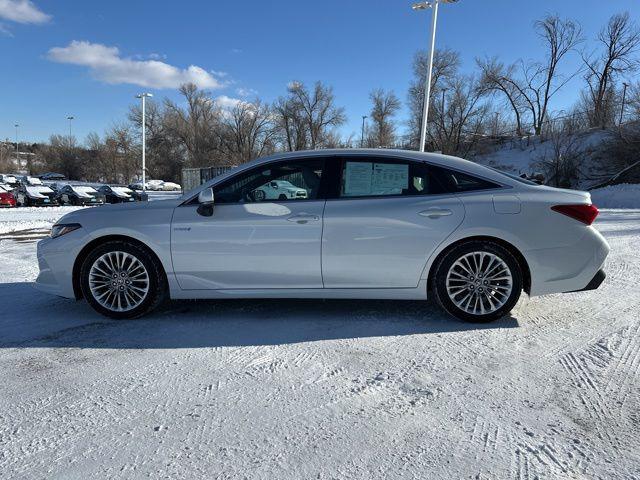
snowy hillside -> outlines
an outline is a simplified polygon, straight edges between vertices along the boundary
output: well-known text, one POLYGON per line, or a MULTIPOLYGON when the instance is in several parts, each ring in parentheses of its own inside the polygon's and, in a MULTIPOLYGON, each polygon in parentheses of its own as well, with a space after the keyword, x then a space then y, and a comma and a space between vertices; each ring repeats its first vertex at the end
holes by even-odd
MULTIPOLYGON (((579 133, 559 139, 548 138, 542 141, 538 138, 531 138, 513 139, 505 141, 500 145, 488 147, 489 152, 469 157, 473 161, 518 175, 523 174, 531 174, 542 171, 541 162, 553 158, 557 151, 565 151, 569 149, 580 153, 581 160, 580 167, 583 176, 594 173, 593 158, 605 140, 610 136, 609 132, 597 129, 579 133)), ((583 188, 594 182, 582 177, 578 186, 583 188)))

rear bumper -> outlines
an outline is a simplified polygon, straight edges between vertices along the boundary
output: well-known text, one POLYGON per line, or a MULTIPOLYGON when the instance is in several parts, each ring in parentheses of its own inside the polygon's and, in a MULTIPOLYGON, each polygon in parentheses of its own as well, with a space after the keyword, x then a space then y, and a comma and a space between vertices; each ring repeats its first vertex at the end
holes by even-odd
POLYGON ((603 269, 600 269, 594 276, 591 280, 587 285, 587 286, 579 290, 575 290, 571 292, 564 292, 569 293, 587 291, 594 290, 598 288, 602 284, 606 277, 606 274, 603 269))
POLYGON ((531 274, 531 296, 580 291, 596 288, 603 282, 604 276, 599 275, 610 249, 609 245, 599 232, 592 227, 588 227, 584 235, 573 245, 523 252, 529 266, 531 274))

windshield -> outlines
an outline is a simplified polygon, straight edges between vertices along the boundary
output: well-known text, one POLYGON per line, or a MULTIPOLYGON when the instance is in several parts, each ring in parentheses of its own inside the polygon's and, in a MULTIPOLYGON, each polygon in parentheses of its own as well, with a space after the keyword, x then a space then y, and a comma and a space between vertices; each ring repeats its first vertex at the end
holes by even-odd
POLYGON ((27 177, 27 182, 32 185, 41 185, 43 184, 41 180, 38 178, 31 177, 27 177))
POLYGON ((96 191, 93 187, 87 186, 72 186, 72 189, 78 193, 85 194, 89 194, 96 193, 96 191))
POLYGON ((125 187, 111 187, 112 191, 118 194, 128 195, 129 194, 133 192, 129 189, 125 187))
POLYGON ((52 191, 49 187, 43 186, 29 186, 27 187, 26 188, 27 192, 31 193, 32 194, 46 194, 53 193, 53 189, 52 191))

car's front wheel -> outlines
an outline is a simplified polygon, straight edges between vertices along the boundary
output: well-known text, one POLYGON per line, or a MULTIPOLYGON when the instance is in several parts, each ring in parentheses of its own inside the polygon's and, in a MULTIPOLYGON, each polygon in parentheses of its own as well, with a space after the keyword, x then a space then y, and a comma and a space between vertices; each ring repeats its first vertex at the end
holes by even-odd
POLYGON ((158 260, 146 249, 134 243, 125 241, 111 241, 98 246, 84 259, 80 272, 81 289, 84 297, 95 310, 108 317, 119 319, 135 318, 150 312, 162 303, 166 296, 167 286, 163 269, 158 260))
POLYGON ((489 241, 470 241, 456 246, 439 259, 436 265, 432 288, 438 302, 444 310, 457 318, 474 322, 488 322, 502 317, 508 314, 519 300, 523 285, 522 272, 517 260, 509 250, 497 243, 489 241))

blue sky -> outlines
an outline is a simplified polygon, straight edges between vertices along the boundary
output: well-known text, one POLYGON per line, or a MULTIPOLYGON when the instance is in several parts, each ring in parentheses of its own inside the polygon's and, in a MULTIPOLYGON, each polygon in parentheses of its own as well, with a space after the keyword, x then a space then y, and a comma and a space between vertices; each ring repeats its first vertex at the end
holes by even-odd
MULTIPOLYGON (((123 121, 136 93, 147 90, 157 97, 178 98, 174 86, 184 79, 195 79, 218 96, 233 99, 256 93, 268 102, 285 93, 286 83, 295 80, 311 83, 318 79, 333 86, 338 103, 346 107, 348 121, 343 133, 359 132, 360 118, 370 110, 368 94, 374 88, 392 89, 404 101, 412 74, 411 63, 415 51, 426 46, 431 12, 412 12, 409 1, 397 0, 253 1, 204 1, 160 2, 140 1, 0 0, 0 57, 3 67, 0 76, 0 138, 14 138, 14 123, 20 123, 20 137, 30 141, 46 140, 51 133, 67 133, 67 115, 75 115, 74 132, 81 140, 91 131, 101 133, 115 122, 123 121)), ((436 45, 461 51, 464 70, 473 70, 474 57, 499 55, 506 62, 537 57, 541 50, 531 25, 547 12, 579 20, 588 39, 592 39, 613 13, 629 11, 634 19, 640 19, 640 1, 544 0, 529 2, 510 0, 461 0, 458 4, 441 6, 436 45)), ((568 85, 551 107, 557 111, 572 105, 582 84, 579 79, 568 85)), ((565 65, 569 69, 578 64, 576 55, 565 65)))

